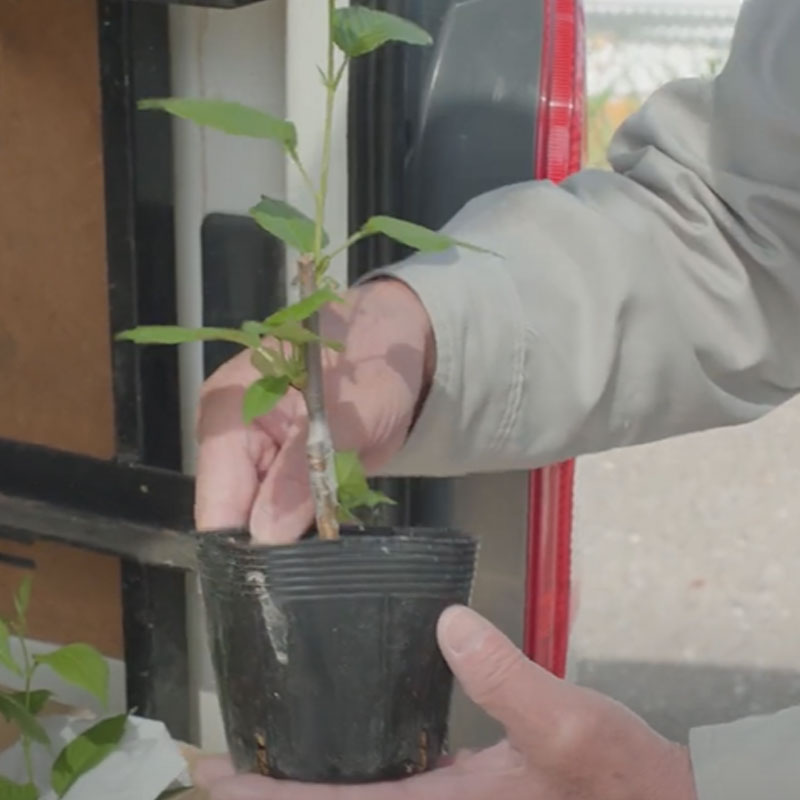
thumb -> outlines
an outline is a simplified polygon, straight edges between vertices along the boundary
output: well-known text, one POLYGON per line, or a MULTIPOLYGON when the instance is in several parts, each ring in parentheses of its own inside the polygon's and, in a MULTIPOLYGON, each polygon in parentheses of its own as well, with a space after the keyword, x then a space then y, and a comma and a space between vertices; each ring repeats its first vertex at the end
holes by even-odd
POLYGON ((313 509, 306 453, 306 425, 295 425, 270 467, 256 497, 250 520, 250 527, 253 538, 261 543, 276 544, 287 544, 298 540, 308 528, 313 518, 313 509))
MULTIPOLYGON (((207 530, 246 527, 258 486, 256 460, 268 460, 275 447, 263 436, 255 449, 249 432, 235 419, 226 424, 213 427, 201 424, 200 429, 195 491, 195 523, 198 530, 207 530), (254 449, 263 451, 254 457, 254 449)), ((227 402, 217 415, 229 414, 227 402)))
POLYGON ((469 698, 504 725, 510 737, 523 732, 529 736, 546 735, 546 727, 552 720, 551 714, 558 713, 558 702, 561 695, 561 682, 531 662, 504 634, 475 612, 465 607, 456 606, 445 611, 439 620, 438 639, 443 654, 469 698))

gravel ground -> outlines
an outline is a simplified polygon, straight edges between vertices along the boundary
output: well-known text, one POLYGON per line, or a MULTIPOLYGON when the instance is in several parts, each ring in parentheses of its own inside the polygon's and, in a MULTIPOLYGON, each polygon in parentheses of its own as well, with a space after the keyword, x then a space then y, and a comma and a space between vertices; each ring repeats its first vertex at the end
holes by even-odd
POLYGON ((575 525, 576 557, 575 572, 580 584, 580 608, 573 635, 571 675, 582 683, 601 689, 630 705, 666 734, 684 740, 689 727, 800 704, 800 535, 800 404, 794 403, 752 425, 584 459, 579 466, 575 525))

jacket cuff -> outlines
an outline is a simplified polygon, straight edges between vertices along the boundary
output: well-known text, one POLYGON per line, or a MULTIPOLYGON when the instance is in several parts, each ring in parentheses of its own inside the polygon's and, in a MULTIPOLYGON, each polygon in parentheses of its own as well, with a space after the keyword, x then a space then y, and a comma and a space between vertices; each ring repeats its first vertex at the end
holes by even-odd
POLYGON ((690 735, 690 748, 698 800, 755 800, 762 798, 773 800, 796 800, 800 795, 800 706, 773 715, 748 718, 729 724, 704 727, 693 730, 690 735))
POLYGON ((491 281, 487 281, 486 272, 492 268, 486 255, 470 254, 455 260, 445 255, 418 255, 400 264, 371 272, 361 282, 387 277, 401 281, 417 295, 429 315, 436 344, 436 368, 427 398, 403 448, 381 471, 381 475, 401 477, 451 477, 491 468, 493 463, 502 461, 505 441, 511 433, 519 407, 519 396, 522 390, 521 367, 524 356, 525 338, 522 308, 511 280, 500 267, 491 281), (485 307, 498 309, 490 329, 480 323, 486 318, 485 307), (470 365, 481 371, 471 375, 470 365))

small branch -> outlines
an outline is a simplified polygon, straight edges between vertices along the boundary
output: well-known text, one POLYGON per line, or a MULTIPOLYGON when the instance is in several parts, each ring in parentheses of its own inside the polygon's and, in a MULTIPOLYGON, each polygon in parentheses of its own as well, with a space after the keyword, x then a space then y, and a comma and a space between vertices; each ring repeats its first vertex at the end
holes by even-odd
MULTIPOLYGON (((307 442, 307 451, 311 488, 315 506, 315 514, 320 538, 330 540, 339 539, 339 526, 337 517, 338 503, 338 489, 335 469, 334 450, 325 411, 321 342, 317 341, 303 346, 307 376, 303 394, 309 417, 309 430, 307 442)), ((305 255, 298 263, 301 297, 308 297, 317 290, 315 260, 305 255)), ((317 313, 306 322, 308 329, 319 336, 319 319, 317 313)))
POLYGON ((335 249, 329 255, 325 256, 330 263, 340 254, 348 250, 357 243, 368 237, 370 234, 363 231, 358 231, 348 238, 347 241, 335 249))
MULTIPOLYGON (((32 679, 38 665, 32 662, 27 646, 26 637, 26 628, 25 621, 20 619, 20 626, 17 632, 20 646, 23 656, 23 667, 25 674, 24 699, 24 707, 26 711, 30 712, 30 700, 32 679)), ((22 734, 22 745, 28 782, 33 784, 35 781, 31 751, 31 739, 24 731, 22 734)))
POLYGON ((280 361, 267 347, 266 349, 263 345, 256 350, 257 354, 261 356, 267 363, 273 366, 277 365, 280 366, 280 361))
POLYGON ((347 68, 349 64, 349 57, 345 57, 340 66, 334 78, 334 88, 337 89, 347 68))
POLYGON ((29 735, 22 733, 22 745, 27 779, 28 783, 35 784, 35 775, 32 758, 31 749, 31 741, 29 735))
MULTIPOLYGON (((302 346, 300 353, 305 366, 306 378, 302 391, 309 418, 307 449, 310 481, 319 536, 323 539, 334 540, 339 538, 338 507, 338 490, 335 466, 335 453, 325 411, 322 357, 322 342, 316 341, 302 346)), ((323 272, 330 259, 323 259, 324 226, 331 160, 334 107, 336 91, 344 74, 347 61, 337 70, 335 63, 335 45, 333 39, 333 25, 335 10, 335 0, 328 0, 328 43, 325 81, 326 95, 320 180, 319 190, 315 192, 315 218, 313 252, 302 256, 298 262, 298 274, 301 298, 307 298, 317 290, 318 272, 323 272)), ((315 313, 305 324, 309 330, 319 336, 319 317, 315 313)), ((295 152, 293 157, 307 184, 313 189, 313 184, 295 152)))
POLYGON ((323 134, 323 148, 321 166, 320 187, 316 197, 316 219, 314 243, 314 262, 319 264, 323 243, 323 229, 328 190, 331 157, 333 120, 336 91, 338 87, 337 77, 335 69, 335 45, 333 39, 333 21, 335 10, 335 0, 328 0, 328 46, 326 75, 327 79, 324 129, 323 134))
POLYGON ((18 635, 18 639, 23 657, 23 667, 25 675, 24 698, 25 709, 29 711, 31 686, 33 675, 38 665, 32 662, 27 646, 26 638, 26 629, 20 628, 18 635))
POLYGON ((289 151, 290 158, 296 166, 307 188, 313 197, 316 195, 316 189, 313 182, 300 157, 296 150, 289 151))

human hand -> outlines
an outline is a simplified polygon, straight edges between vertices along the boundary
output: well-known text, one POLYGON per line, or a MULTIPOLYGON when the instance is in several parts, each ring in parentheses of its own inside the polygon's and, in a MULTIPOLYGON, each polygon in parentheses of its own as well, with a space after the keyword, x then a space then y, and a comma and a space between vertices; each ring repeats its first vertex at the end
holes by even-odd
POLYGON ((207 790, 212 800, 498 800, 697 800, 688 750, 662 738, 629 710, 596 692, 560 681, 528 660, 500 632, 471 610, 458 607, 445 611, 437 628, 441 649, 469 697, 505 726, 508 739, 483 752, 462 754, 437 770, 399 782, 353 787, 308 785, 252 776, 234 776, 228 759, 210 759, 200 762, 195 778, 207 790))
MULTIPOLYGON (((222 366, 205 384, 201 399, 198 429, 199 444, 195 517, 199 530, 248 527, 256 540, 273 544, 291 542, 300 537, 312 522, 313 512, 305 454, 306 410, 301 395, 293 389, 271 413, 246 427, 241 416, 244 391, 259 376, 245 351, 222 366)), ((336 449, 357 451, 368 473, 382 467, 403 445, 432 367, 434 346, 430 320, 417 296, 401 282, 381 279, 347 292, 345 304, 328 306, 321 314, 322 335, 344 343, 344 352, 324 351, 326 406, 336 449)))

